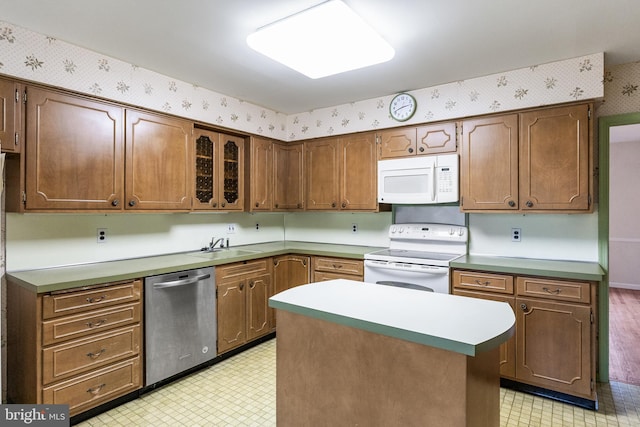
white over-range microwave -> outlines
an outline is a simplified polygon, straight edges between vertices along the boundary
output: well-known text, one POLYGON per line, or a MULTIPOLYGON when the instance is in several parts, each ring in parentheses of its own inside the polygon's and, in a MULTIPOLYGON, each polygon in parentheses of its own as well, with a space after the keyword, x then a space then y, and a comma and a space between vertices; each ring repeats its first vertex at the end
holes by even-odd
POLYGON ((427 204, 455 202, 459 200, 459 160, 457 154, 447 154, 443 155, 419 156, 406 158, 383 160, 378 161, 378 202, 393 204, 427 204))

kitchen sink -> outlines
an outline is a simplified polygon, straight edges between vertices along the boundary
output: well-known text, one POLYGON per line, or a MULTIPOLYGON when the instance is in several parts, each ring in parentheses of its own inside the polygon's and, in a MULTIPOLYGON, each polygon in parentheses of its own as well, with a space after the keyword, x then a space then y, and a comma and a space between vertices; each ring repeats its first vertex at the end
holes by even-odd
POLYGON ((261 251, 245 249, 225 248, 223 249, 222 248, 209 251, 200 251, 187 254, 196 257, 210 259, 229 258, 260 253, 261 251))

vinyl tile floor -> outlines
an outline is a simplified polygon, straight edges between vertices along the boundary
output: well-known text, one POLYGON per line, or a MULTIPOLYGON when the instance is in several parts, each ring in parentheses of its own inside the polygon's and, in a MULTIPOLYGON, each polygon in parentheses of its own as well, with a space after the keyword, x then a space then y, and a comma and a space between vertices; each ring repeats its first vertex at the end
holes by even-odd
MULTIPOLYGON (((139 398, 78 424, 82 427, 109 426, 137 427, 188 426, 235 427, 246 426, 259 427, 276 425, 276 365, 275 361, 276 345, 273 339, 210 367, 143 395, 139 398)), ((547 399, 501 388, 501 427, 522 426, 608 426, 635 427, 640 426, 640 387, 617 382, 611 382, 606 384, 598 384, 599 404, 598 411, 587 410, 547 399)))

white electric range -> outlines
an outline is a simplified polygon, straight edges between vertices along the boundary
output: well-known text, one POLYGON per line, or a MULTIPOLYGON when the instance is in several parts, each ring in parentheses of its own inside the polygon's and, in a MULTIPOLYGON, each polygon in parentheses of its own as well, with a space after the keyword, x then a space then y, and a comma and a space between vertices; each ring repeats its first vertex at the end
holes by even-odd
POLYGON ((443 224, 411 224, 394 224, 390 226, 388 231, 390 240, 389 248, 382 250, 365 254, 364 282, 373 284, 388 285, 442 293, 449 293, 449 262, 467 253, 468 230, 466 226, 443 224))

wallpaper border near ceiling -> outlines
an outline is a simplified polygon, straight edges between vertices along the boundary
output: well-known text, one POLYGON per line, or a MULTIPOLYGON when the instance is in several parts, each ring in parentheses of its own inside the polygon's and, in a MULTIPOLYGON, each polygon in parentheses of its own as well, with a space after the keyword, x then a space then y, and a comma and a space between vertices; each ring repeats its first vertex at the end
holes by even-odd
POLYGON ((282 140, 298 140, 430 122, 581 100, 603 98, 604 53, 598 53, 486 76, 409 91, 418 101, 417 113, 405 123, 394 122, 389 116, 389 105, 392 95, 294 114, 287 115, 130 64, 0 20, 0 73, 154 110, 161 111, 235 130, 282 140))

